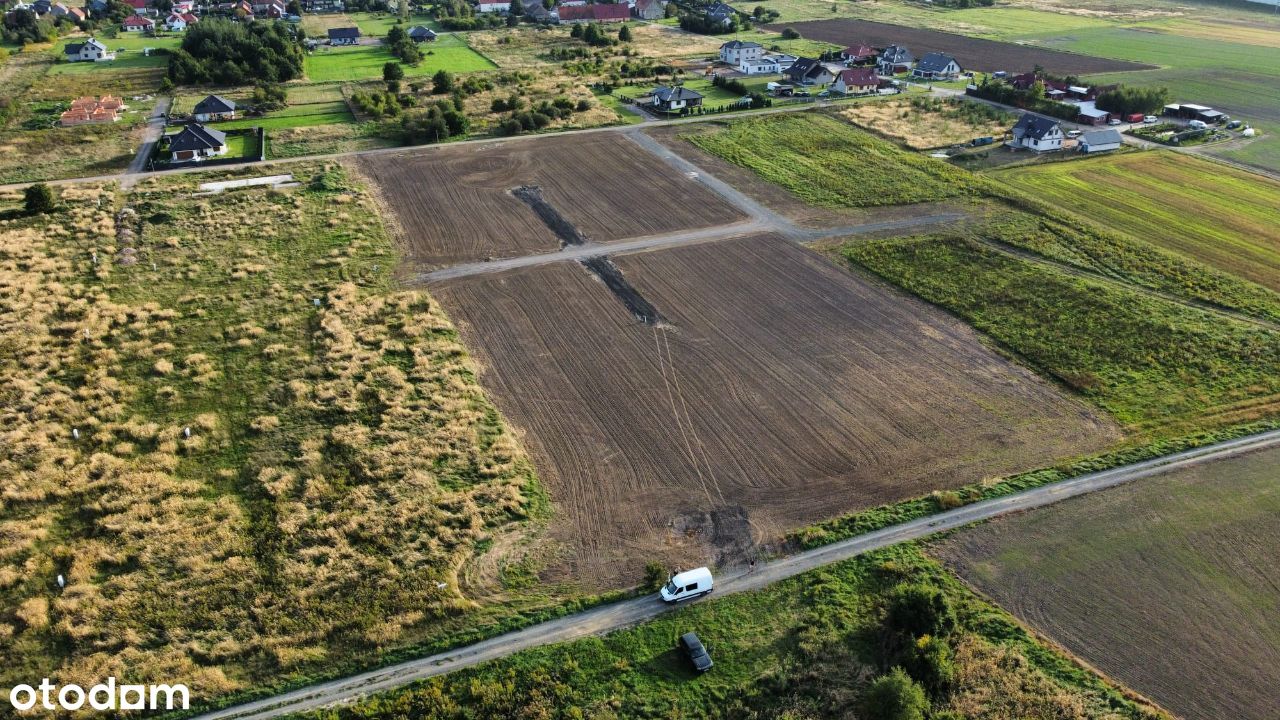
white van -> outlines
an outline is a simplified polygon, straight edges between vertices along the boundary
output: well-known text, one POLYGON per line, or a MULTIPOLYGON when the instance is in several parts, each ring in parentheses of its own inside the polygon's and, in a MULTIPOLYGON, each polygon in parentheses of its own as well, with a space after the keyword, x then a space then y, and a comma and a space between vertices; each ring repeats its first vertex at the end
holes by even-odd
POLYGON ((670 603, 696 598, 710 593, 713 588, 713 580, 710 570, 704 566, 696 569, 685 571, 672 576, 668 582, 660 591, 660 596, 663 601, 670 603))

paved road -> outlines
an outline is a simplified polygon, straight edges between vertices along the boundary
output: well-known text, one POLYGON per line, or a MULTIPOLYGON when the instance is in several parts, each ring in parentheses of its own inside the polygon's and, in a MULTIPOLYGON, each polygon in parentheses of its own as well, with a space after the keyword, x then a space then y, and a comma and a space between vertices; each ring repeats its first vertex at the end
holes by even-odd
MULTIPOLYGON (((759 565, 754 572, 737 571, 719 574, 715 596, 755 590, 805 572, 877 550, 1008 514, 1044 506, 1180 468, 1220 460, 1269 447, 1280 446, 1280 431, 1272 431, 1084 476, 943 512, 759 565)), ((600 607, 517 631, 461 648, 198 716, 197 720, 261 720, 342 703, 499 658, 527 649, 622 629, 672 610, 651 595, 600 607)))
POLYGON ((173 99, 169 97, 161 97, 156 103, 149 118, 143 141, 136 156, 125 171, 121 181, 122 187, 126 188, 130 187, 137 177, 145 168, 147 160, 151 155, 155 144, 162 138, 166 122, 166 118, 173 99))

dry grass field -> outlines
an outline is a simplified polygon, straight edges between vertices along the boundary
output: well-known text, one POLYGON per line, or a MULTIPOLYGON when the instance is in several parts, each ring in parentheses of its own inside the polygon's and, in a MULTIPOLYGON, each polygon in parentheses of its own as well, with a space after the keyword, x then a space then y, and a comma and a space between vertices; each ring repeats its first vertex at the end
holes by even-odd
POLYGON ((977 137, 988 136, 999 138, 1006 134, 1016 120, 1016 116, 984 105, 959 100, 951 103, 920 98, 913 100, 901 99, 853 104, 835 113, 844 119, 898 141, 911 148, 921 150, 948 146, 959 143, 966 143, 977 137))
POLYGON ((974 585, 1036 629, 1097 668, 1188 720, 1273 720, 1280 705, 1280 571, 1274 559, 1280 551, 1280 451, 1270 450, 1164 475, 1070 501, 1058 506, 1000 520, 957 534, 936 551, 974 585))
MULTIPOLYGON (((438 303, 420 292, 396 290, 389 277, 397 256, 367 194, 337 167, 288 166, 303 186, 289 190, 249 189, 196 198, 193 175, 145 180, 126 195, 113 185, 60 188, 57 212, 33 218, 7 212, 0 227, 0 373, 7 379, 0 391, 0 687, 45 676, 88 686, 109 675, 137 681, 184 682, 202 699, 414 644, 442 640, 450 631, 473 630, 485 617, 456 575, 495 534, 521 527, 537 496, 531 468, 475 380, 474 369, 438 303)), ((521 600, 536 602, 546 594, 530 590, 521 600)))
POLYGON ((987 350, 967 327, 905 297, 835 268, 819 256, 775 237, 764 236, 614 258, 629 283, 664 319, 656 325, 640 323, 608 289, 577 264, 566 263, 449 282, 433 287, 482 365, 481 380, 522 435, 558 511, 551 532, 570 547, 566 571, 584 582, 606 584, 638 580, 644 561, 692 562, 741 561, 753 542, 774 540, 786 529, 831 516, 1096 451, 1117 438, 1115 426, 1030 373, 987 350))
POLYGON ((498 258, 559 249, 560 241, 530 207, 509 192, 526 184, 540 187, 546 199, 591 240, 598 242, 724 224, 741 219, 741 213, 693 179, 683 177, 630 141, 612 133, 503 143, 489 143, 360 158, 360 167, 380 187, 382 199, 398 218, 407 261, 419 269, 491 257, 498 258))

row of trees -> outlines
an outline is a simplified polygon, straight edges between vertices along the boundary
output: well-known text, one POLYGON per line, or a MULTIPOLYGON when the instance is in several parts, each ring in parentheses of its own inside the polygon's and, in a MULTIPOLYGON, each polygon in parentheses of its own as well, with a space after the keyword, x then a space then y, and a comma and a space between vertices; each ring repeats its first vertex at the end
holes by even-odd
POLYGON ((283 22, 267 22, 235 23, 219 18, 210 18, 187 30, 180 48, 173 52, 169 60, 168 77, 174 84, 205 84, 240 85, 260 82, 273 83, 288 81, 302 76, 304 56, 301 32, 283 22))
POLYGON ((1105 91, 1099 94, 1096 100, 1097 107, 1108 112, 1124 115, 1139 113, 1144 114, 1149 114, 1161 109, 1169 102, 1169 90, 1164 87, 1133 87, 1119 86, 1113 89, 1105 91))

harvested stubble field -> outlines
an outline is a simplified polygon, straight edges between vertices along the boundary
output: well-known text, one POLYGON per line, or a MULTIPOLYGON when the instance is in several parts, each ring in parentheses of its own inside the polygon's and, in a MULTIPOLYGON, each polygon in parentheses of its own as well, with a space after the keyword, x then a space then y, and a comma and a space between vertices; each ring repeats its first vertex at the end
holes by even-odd
MULTIPOLYGON (((948 52, 967 70, 1026 72, 1038 65, 1053 73, 1065 75, 1074 75, 1151 69, 1156 66, 1140 63, 1066 52, 1037 47, 970 37, 946 32, 854 19, 831 19, 787 24, 806 38, 833 43, 842 47, 858 43, 879 47, 904 43, 918 58, 931 51, 948 52)), ((781 30, 782 25, 770 29, 781 30)))
POLYGON ((1280 511, 1280 451, 1270 450, 1168 474, 1067 502, 1060 506, 997 520, 954 536, 936 551, 968 581, 1042 633, 1096 667, 1188 720, 1273 720, 1280 703, 1280 630, 1274 621, 1280 604, 1279 531, 1275 519, 1280 511))
POLYGON ((1006 134, 1016 119, 1016 115, 986 105, 954 99, 948 102, 930 98, 917 98, 872 102, 861 102, 838 111, 839 116, 849 121, 901 142, 909 148, 923 150, 967 142, 977 137, 988 136, 999 138, 1006 134))
POLYGON ((566 263, 444 283, 434 288, 483 366, 481 380, 519 429, 558 510, 552 534, 568 546, 565 571, 588 584, 635 581, 647 559, 674 562, 741 561, 753 542, 775 540, 784 530, 831 516, 1095 451, 1117 439, 1115 427, 1030 373, 987 350, 968 329, 925 306, 834 267, 820 257, 776 237, 763 236, 614 258, 625 279, 665 320, 656 326, 640 323, 608 289, 577 264, 566 263))
POLYGON ((1190 156, 1161 152, 1150 152, 1069 163, 1057 163, 1002 172, 992 176, 1082 216, 1280 292, 1280 226, 1276 223, 1280 199, 1280 182, 1190 156), (1201 184, 1207 177, 1213 177, 1211 192, 1201 184))
POLYGON ((740 212, 698 182, 681 175, 627 139, 611 133, 474 145, 363 157, 359 162, 364 172, 380 186, 382 198, 398 217, 406 259, 419 269, 461 262, 553 251, 560 247, 560 240, 527 205, 509 191, 524 185, 541 187, 544 197, 589 239, 598 242, 719 225, 743 219, 740 212))

